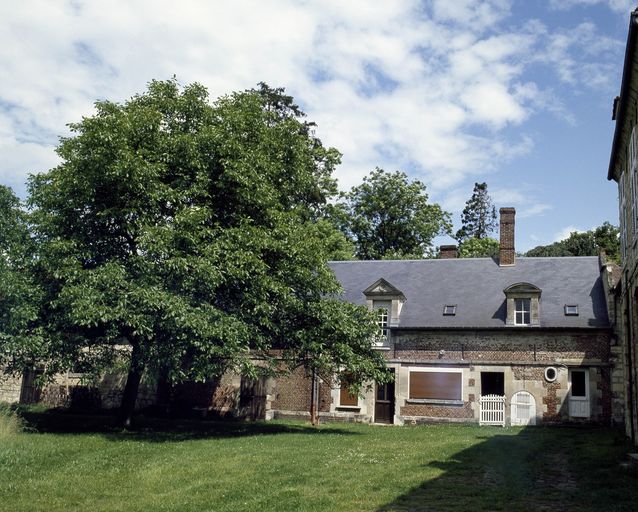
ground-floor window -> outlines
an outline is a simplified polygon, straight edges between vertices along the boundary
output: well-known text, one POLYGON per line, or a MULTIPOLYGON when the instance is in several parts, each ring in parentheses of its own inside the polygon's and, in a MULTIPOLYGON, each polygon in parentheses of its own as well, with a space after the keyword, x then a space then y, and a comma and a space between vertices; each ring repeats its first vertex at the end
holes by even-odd
POLYGON ((409 399, 454 400, 462 400, 462 370, 458 369, 411 369, 409 381, 409 399))
POLYGON ((495 395, 502 396, 505 394, 504 379, 504 372, 481 372, 481 396, 491 395, 495 395))
POLYGON ((340 389, 340 406, 358 406, 358 396, 355 394, 351 394, 349 390, 350 383, 347 377, 342 379, 340 389))

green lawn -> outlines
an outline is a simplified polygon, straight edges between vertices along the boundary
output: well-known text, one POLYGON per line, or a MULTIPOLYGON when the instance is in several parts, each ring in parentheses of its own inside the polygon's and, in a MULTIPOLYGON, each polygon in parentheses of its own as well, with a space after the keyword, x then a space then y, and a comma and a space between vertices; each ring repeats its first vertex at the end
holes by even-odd
POLYGON ((250 423, 145 422, 132 432, 122 432, 108 426, 108 418, 56 414, 34 413, 27 415, 32 431, 0 440, 0 510, 7 511, 300 511, 477 511, 482 510, 533 511, 638 510, 638 475, 635 469, 624 469, 620 466, 629 448, 619 432, 601 428, 493 428, 453 425, 436 425, 413 427, 381 427, 361 425, 324 425, 316 429, 306 424, 286 422, 250 423))

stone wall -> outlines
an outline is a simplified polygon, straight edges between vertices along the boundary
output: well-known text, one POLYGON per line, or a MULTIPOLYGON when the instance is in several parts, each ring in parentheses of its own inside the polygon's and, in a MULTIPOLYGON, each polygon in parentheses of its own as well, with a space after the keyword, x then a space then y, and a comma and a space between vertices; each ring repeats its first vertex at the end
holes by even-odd
POLYGON ((12 403, 20 401, 20 397, 22 381, 22 377, 14 377, 0 373, 0 402, 12 403))

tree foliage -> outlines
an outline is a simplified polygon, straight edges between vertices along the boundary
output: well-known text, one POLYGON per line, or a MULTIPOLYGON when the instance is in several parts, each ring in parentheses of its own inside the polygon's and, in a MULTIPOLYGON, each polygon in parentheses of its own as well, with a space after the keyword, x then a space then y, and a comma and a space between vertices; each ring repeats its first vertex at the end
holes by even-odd
POLYGON ((563 257, 566 256, 596 256, 603 249, 610 260, 620 262, 620 244, 619 229, 608 222, 604 222, 601 226, 586 232, 572 232, 566 239, 544 246, 538 246, 528 251, 525 255, 530 257, 551 256, 563 257))
POLYGON ((436 203, 429 203, 425 185, 417 180, 410 181, 405 173, 398 171, 391 173, 377 167, 369 176, 365 177, 362 184, 354 187, 347 193, 342 195, 341 200, 332 211, 332 216, 355 245, 357 258, 366 260, 377 259, 421 258, 432 250, 432 241, 437 235, 449 233, 451 229, 450 214, 446 212, 436 203))
POLYGON ((482 238, 470 238, 461 243, 459 249, 459 257, 464 258, 495 257, 499 252, 499 241, 490 237, 486 237, 482 238))
POLYGON ((497 224, 496 210, 487 191, 487 185, 484 181, 483 183, 475 183, 472 195, 466 203, 461 217, 462 227, 457 232, 455 237, 461 245, 470 238, 476 238, 481 239, 487 237, 496 230, 497 224))
POLYGON ((0 185, 0 364, 8 371, 18 371, 33 366, 34 355, 42 344, 39 318, 42 301, 42 291, 38 286, 32 275, 34 252, 34 245, 29 233, 27 216, 19 200, 8 187, 0 185))
POLYGON ((181 88, 173 81, 151 81, 147 91, 122 104, 98 101, 95 114, 71 125, 73 135, 62 140, 57 151, 63 163, 29 181, 35 233, 40 249, 40 271, 47 285, 47 300, 54 314, 47 317, 47 371, 54 372, 76 361, 91 367, 109 365, 124 356, 130 365, 122 406, 125 421, 130 418, 142 373, 146 370, 163 371, 172 380, 204 380, 231 369, 250 376, 281 370, 283 360, 288 368, 304 365, 326 372, 348 371, 356 380, 386 378, 385 364, 369 343, 374 329, 367 309, 336 300, 339 286, 325 262, 330 255, 323 239, 335 236, 334 252, 343 249, 331 225, 319 221, 337 187, 331 175, 341 156, 335 149, 325 148, 290 97, 261 83, 257 90, 234 93, 209 104, 207 90, 197 83, 181 88))

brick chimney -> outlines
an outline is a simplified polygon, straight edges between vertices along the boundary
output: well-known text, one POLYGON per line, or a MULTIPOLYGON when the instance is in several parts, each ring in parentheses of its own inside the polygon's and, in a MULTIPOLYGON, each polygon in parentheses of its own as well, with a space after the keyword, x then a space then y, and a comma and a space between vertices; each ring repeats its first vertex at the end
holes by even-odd
POLYGON ((500 235, 499 258, 499 266, 511 266, 515 265, 515 208, 511 207, 505 207, 499 209, 500 217, 500 235))
POLYGON ((456 245, 440 245, 440 259, 454 259, 458 258, 458 250, 456 245))

